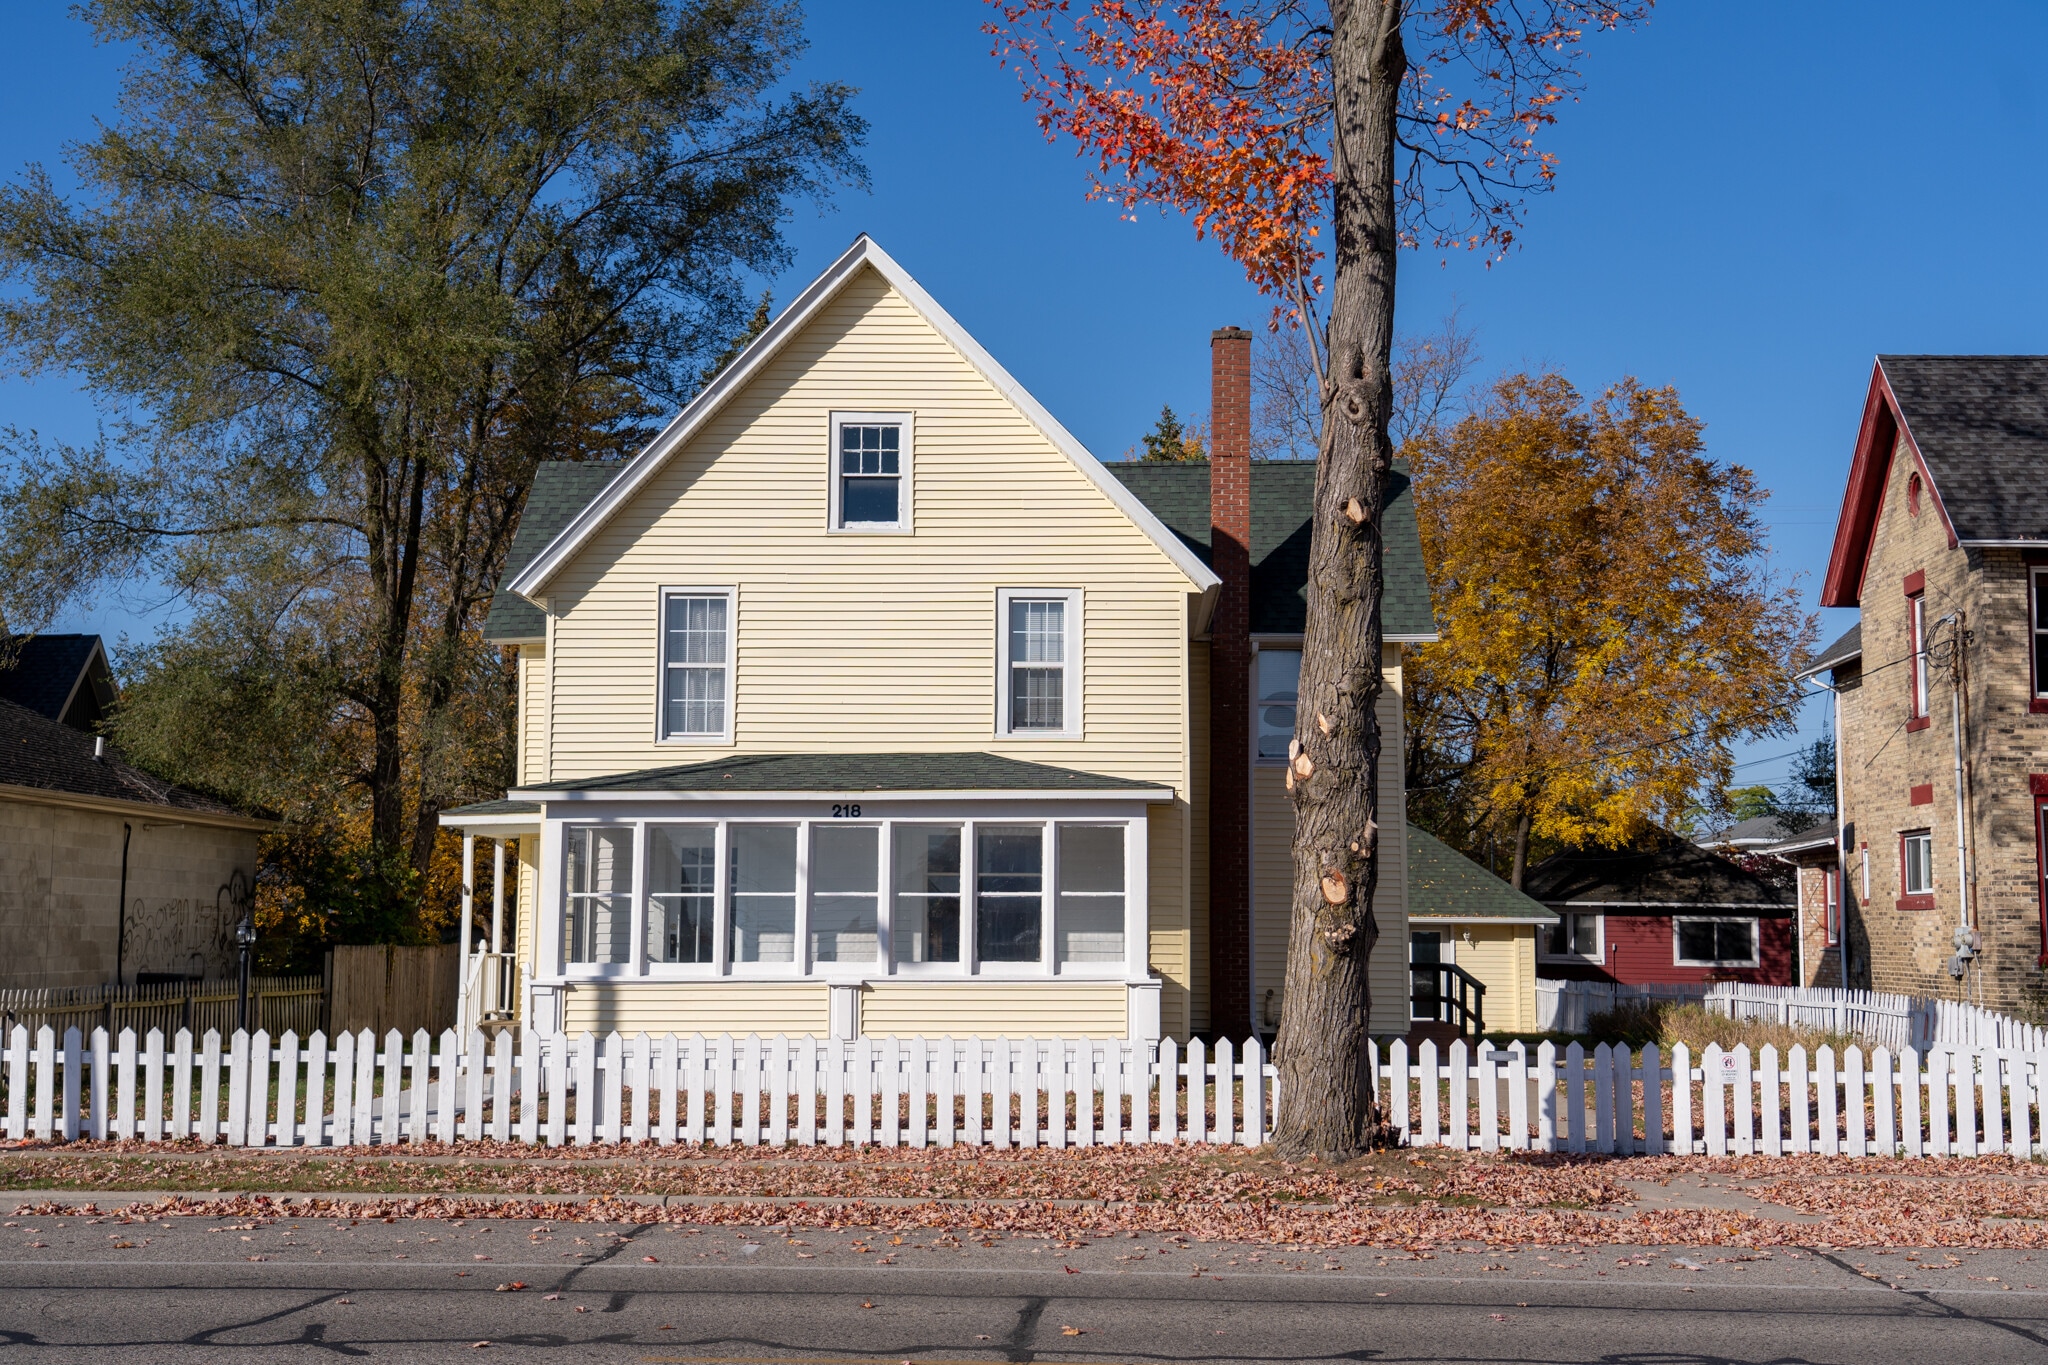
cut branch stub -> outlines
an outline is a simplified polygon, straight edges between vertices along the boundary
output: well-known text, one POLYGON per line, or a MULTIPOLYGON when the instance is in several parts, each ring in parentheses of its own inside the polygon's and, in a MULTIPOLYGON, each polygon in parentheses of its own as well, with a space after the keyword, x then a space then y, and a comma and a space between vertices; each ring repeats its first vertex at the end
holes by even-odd
POLYGON ((1292 764, 1292 770, 1300 779, 1306 779, 1312 776, 1315 770, 1314 762, 1306 752, 1296 754, 1292 764))
POLYGON ((1349 892, 1349 882, 1342 869, 1332 868, 1323 874, 1320 881, 1321 892, 1326 902, 1334 906, 1346 904, 1349 892))
POLYGON ((1327 737, 1334 733, 1334 724, 1327 714, 1317 712, 1317 723, 1323 734, 1327 737))
POLYGON ((1362 503, 1356 498, 1350 498, 1344 505, 1344 514, 1353 524, 1362 524, 1365 518, 1365 513, 1362 503))

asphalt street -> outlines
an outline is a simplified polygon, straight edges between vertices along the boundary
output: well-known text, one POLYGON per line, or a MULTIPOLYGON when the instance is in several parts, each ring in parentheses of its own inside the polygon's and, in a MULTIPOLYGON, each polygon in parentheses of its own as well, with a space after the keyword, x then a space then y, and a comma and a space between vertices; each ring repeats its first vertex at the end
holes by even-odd
POLYGON ((1393 1250, 1256 1247, 1117 1235, 1074 1244, 1035 1238, 556 1223, 286 1220, 256 1223, 186 1217, 148 1222, 75 1216, 7 1219, 0 1244, 0 1361, 434 1360, 492 1358, 609 1362, 1022 1361, 1868 1362, 2048 1360, 2048 1253, 1769 1249, 1547 1247, 1393 1250))

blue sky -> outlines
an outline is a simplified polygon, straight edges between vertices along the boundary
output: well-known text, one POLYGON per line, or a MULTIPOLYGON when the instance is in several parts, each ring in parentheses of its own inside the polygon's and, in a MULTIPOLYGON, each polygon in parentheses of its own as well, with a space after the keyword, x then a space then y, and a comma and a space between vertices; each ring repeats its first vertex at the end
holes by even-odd
MULTIPOLYGON (((1968 24, 1930 22, 1925 5, 1813 3, 1756 8, 1667 0, 1642 31, 1593 41, 1586 96, 1548 140, 1563 159, 1558 191, 1533 203, 1520 249, 1498 263, 1412 252, 1402 262, 1400 307, 1406 328, 1426 331, 1455 306, 1493 368, 1552 365, 1590 392, 1626 374, 1678 387, 1718 457, 1752 466, 1769 489, 1773 565, 1817 593, 1873 354, 1880 352, 2036 352, 2048 349, 2048 273, 2038 241, 2048 199, 2040 169, 2045 117, 2037 54, 2048 45, 2048 6, 2010 1, 1973 6, 1968 24)), ((1207 407, 1206 337, 1219 324, 1259 325, 1268 310, 1229 263, 1178 220, 1120 221, 1110 206, 1085 202, 1072 149, 1044 144, 978 28, 986 11, 972 0, 810 5, 811 49, 799 73, 861 86, 874 185, 823 214, 801 206, 789 226, 798 264, 773 287, 784 300, 862 229, 871 233, 1098 455, 1113 459, 1135 443, 1165 402, 1186 413, 1207 407)), ((114 108, 119 60, 53 0, 14 0, 0 64, 0 174, 58 155, 114 108)), ((92 403, 60 379, 0 381, 0 421, 75 440, 93 433, 92 403)), ((63 626, 146 636, 156 618, 144 601, 104 601, 63 626)), ((1783 763, 1747 766, 1744 778, 1775 781, 1783 763)), ((1763 759, 1792 747, 1775 741, 1742 756, 1763 759)), ((1846 627, 1852 614, 1829 612, 1824 634, 1846 627)))

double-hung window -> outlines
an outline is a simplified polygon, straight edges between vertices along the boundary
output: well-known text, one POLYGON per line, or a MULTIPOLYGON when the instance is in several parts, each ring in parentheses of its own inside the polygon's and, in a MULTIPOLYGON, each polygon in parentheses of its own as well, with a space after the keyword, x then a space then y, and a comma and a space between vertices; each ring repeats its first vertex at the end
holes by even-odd
POLYGON ((998 594, 999 679, 998 732, 1004 736, 1074 738, 1081 734, 1080 639, 1081 593, 1077 590, 1004 590, 998 594))
POLYGON ((1911 691, 1909 718, 1924 719, 1929 713, 1927 646, 1924 591, 1910 595, 1908 599, 1909 612, 1911 691))
POLYGON ((1709 967, 1755 967, 1759 964, 1757 921, 1750 919, 1679 918, 1674 920, 1674 965, 1709 967))
POLYGON ((712 964, 716 942, 717 827, 711 824, 663 824, 648 827, 646 951, 649 963, 678 964, 712 964))
POLYGON ((1544 951, 1548 957, 1600 960, 1602 956, 1600 937, 1600 915, 1589 913, 1566 911, 1560 913, 1558 923, 1545 928, 1544 951))
POLYGON ((1843 883, 1841 870, 1837 867, 1824 868, 1823 887, 1825 902, 1823 908, 1826 946, 1837 946, 1840 942, 1843 913, 1843 883))
POLYGON ((1122 825, 1063 824, 1057 827, 1057 961, 1061 964, 1123 962, 1125 954, 1125 831, 1122 825))
POLYGON ((1261 648, 1256 657, 1257 698, 1256 753, 1259 760, 1285 760, 1296 731, 1298 692, 1302 655, 1298 648, 1261 648))
POLYGON ((1926 906, 1909 908, 1930 908, 1934 889, 1933 847, 1931 829, 1902 832, 1900 840, 1901 893, 1904 899, 1925 898, 1926 906))
POLYGON ((2048 709, 2048 566, 2037 566, 2030 569, 2030 636, 2032 667, 2032 694, 2035 704, 2034 709, 2048 709))
POLYGON ((956 964, 961 961, 962 827, 957 825, 899 824, 894 827, 894 860, 895 894, 892 927, 893 955, 899 964, 956 964))
POLYGON ((808 925, 811 962, 873 964, 878 961, 880 885, 880 827, 872 825, 833 824, 814 825, 810 869, 811 898, 808 925))
POLYGON ((909 413, 834 413, 832 419, 831 529, 835 531, 908 532, 911 524, 911 453, 912 419, 909 413))
POLYGON ((669 742, 723 742, 730 739, 732 718, 733 594, 730 589, 670 589, 662 592, 662 652, 659 738, 669 742))

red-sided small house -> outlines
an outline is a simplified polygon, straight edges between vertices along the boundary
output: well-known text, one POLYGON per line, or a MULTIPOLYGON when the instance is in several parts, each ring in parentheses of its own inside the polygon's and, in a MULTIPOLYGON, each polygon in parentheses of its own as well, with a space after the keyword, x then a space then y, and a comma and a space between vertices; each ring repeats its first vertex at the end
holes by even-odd
POLYGON ((1785 986, 1794 982, 1794 893, 1726 858, 1661 831, 1643 846, 1629 849, 1592 848, 1559 853, 1533 867, 1525 879, 1525 892, 1560 916, 1538 939, 1538 975, 1544 978, 1646 984, 1705 984, 1722 980, 1785 986))

